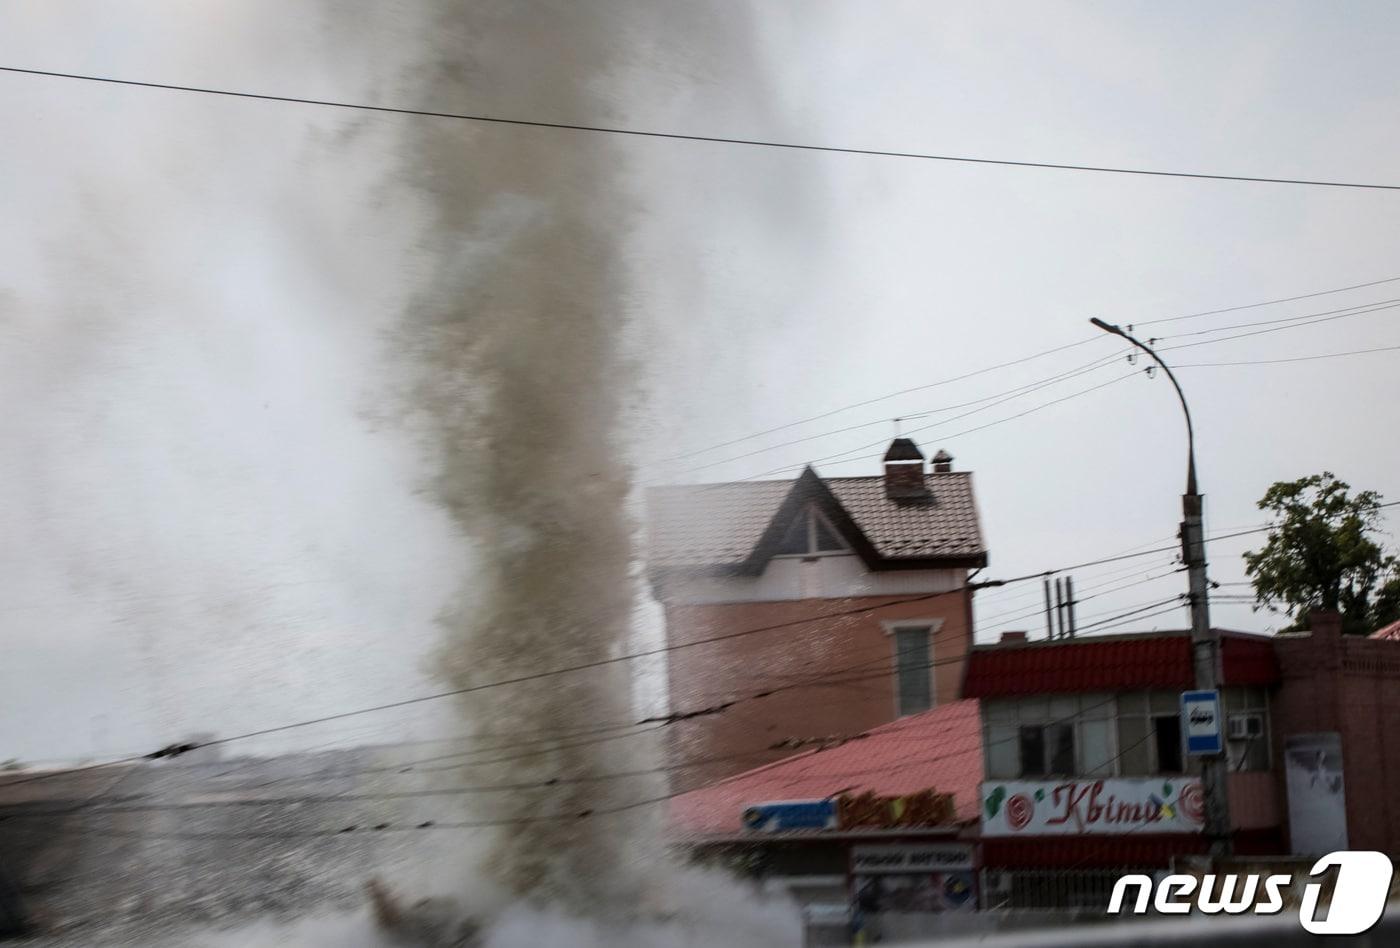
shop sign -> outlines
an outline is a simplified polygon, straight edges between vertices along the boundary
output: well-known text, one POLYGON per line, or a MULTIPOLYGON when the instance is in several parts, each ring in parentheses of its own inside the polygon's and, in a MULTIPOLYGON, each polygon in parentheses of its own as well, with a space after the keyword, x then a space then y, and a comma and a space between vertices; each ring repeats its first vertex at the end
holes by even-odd
POLYGON ((1002 781, 982 783, 982 836, 1116 835, 1135 832, 1156 833, 1201 833, 1204 826, 1204 797, 1199 778, 1160 777, 1135 779, 1065 779, 1046 781, 1002 781))
POLYGON ((741 822, 746 830, 766 832, 818 829, 858 830, 945 827, 956 823, 953 795, 930 790, 924 790, 905 795, 883 796, 870 792, 823 799, 763 802, 748 805, 742 810, 741 822))
POLYGON ((854 846, 852 852, 852 872, 858 875, 922 873, 956 869, 970 869, 972 865, 972 855, 969 847, 955 844, 890 844, 854 846))
POLYGON ((1182 692, 1181 698, 1181 729, 1186 741, 1186 749, 1189 756, 1212 756, 1222 753, 1221 714, 1219 692, 1212 690, 1182 692))
POLYGON ((809 829, 834 829, 836 825, 836 801, 829 799, 813 800, 777 801, 753 804, 744 808, 741 819, 743 827, 747 830, 762 832, 776 832, 809 829))
POLYGON ((837 799, 837 824, 842 829, 888 829, 948 826, 956 822, 954 803, 952 795, 929 789, 914 793, 896 796, 880 796, 870 792, 858 795, 845 794, 837 799))

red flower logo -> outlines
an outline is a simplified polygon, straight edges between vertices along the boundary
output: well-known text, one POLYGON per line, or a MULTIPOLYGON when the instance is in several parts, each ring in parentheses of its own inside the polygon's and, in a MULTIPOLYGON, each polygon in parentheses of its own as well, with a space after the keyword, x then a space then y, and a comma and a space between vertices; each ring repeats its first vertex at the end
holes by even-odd
POLYGON ((1178 803, 1181 812, 1188 821, 1195 823, 1204 823, 1204 797, 1200 784, 1188 783, 1183 786, 1179 794, 1178 803))
POLYGON ((1007 822, 1011 829, 1019 831, 1029 825, 1034 815, 1034 802, 1028 795, 1019 793, 1014 795, 1006 802, 1006 816, 1007 822))

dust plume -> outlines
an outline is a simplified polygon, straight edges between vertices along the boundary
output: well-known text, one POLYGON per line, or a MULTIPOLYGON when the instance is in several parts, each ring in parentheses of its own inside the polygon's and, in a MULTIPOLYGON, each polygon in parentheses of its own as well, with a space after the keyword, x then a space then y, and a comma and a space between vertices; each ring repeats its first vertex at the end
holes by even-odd
MULTIPOLYGON (((635 374, 625 351, 628 307, 622 246, 629 215, 612 144, 601 136, 450 122, 421 122, 406 133, 406 175, 428 200, 431 223, 422 242, 430 270, 397 338, 418 369, 410 395, 438 464, 432 493, 473 544, 477 562, 456 603, 445 612, 436 670, 452 687, 463 687, 608 658, 625 648, 632 611, 632 523, 627 511, 631 481, 623 421, 635 374)), ((546 4, 479 4, 447 8, 426 25, 424 41, 432 52, 418 76, 421 102, 469 101, 473 76, 511 77, 527 84, 520 99, 548 119, 582 121, 599 116, 598 91, 611 63, 618 27, 593 5, 554 1, 546 4), (492 38, 502 32, 530 37, 532 69, 524 73, 492 38)), ((646 786, 584 781, 472 801, 475 817, 508 822, 482 860, 483 871, 512 895, 582 911, 635 900, 651 853, 637 813, 596 814, 647 792, 646 786)), ((612 666, 483 692, 462 706, 470 727, 508 733, 568 732, 585 725, 625 723, 631 714, 627 669, 612 666)), ((555 750, 472 772, 510 783, 586 777, 636 765, 636 741, 560 742, 555 750)))
MULTIPOLYGON (((426 210, 420 289, 393 339, 412 372, 405 398, 435 465, 430 494, 469 540, 474 562, 454 603, 439 616, 444 638, 433 669, 448 685, 460 689, 613 658, 630 649, 637 586, 632 458, 643 378, 641 351, 674 327, 637 306, 643 254, 632 240, 643 211, 638 198, 636 141, 591 133, 466 122, 424 121, 405 126, 400 174, 426 210)), ((646 738, 568 739, 581 728, 634 722, 632 666, 620 662, 469 694, 459 707, 469 730, 560 736, 546 751, 516 755, 490 766, 466 764, 470 782, 551 785, 469 798, 470 817, 503 824, 477 855, 476 876, 499 893, 481 938, 493 944, 550 942, 549 929, 577 919, 600 944, 645 942, 648 924, 685 944, 690 937, 733 942, 746 923, 722 924, 725 909, 754 901, 731 892, 706 906, 698 874, 671 861, 660 826, 665 780, 592 778, 659 765, 646 738)), ((561 123, 621 126, 649 61, 690 64, 717 49, 749 71, 747 18, 693 4, 539 2, 448 4, 424 22, 410 100, 431 108, 479 110, 561 123)), ((756 925, 788 926, 791 910, 759 906, 756 925)))

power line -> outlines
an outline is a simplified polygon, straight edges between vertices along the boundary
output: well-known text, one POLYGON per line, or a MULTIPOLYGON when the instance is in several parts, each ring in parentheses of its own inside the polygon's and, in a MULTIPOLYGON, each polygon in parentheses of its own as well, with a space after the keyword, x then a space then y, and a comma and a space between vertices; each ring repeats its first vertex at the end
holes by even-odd
POLYGON ((1377 311, 1396 308, 1400 303, 1394 303, 1385 305, 1378 305, 1374 309, 1345 313, 1310 320, 1306 322, 1257 330, 1214 339, 1208 339, 1169 346, 1158 349, 1159 353, 1173 351, 1185 348, 1214 344, 1249 337, 1300 328, 1354 316, 1365 315, 1377 311))
MULTIPOLYGON (((474 760, 452 765, 424 768, 419 765, 460 758, 477 751, 442 755, 383 766, 353 769, 322 776, 294 776, 238 786, 235 790, 252 790, 290 783, 303 783, 313 780, 340 779, 347 776, 395 771, 405 773, 416 770, 420 772, 449 771, 485 766, 550 754, 562 750, 631 737, 659 730, 671 723, 732 712, 737 706, 747 703, 763 701, 777 694, 810 688, 828 688, 851 687, 858 683, 886 678, 899 667, 886 654, 878 658, 835 669, 830 669, 818 676, 766 688, 749 694, 731 695, 710 706, 686 712, 677 712, 643 732, 628 733, 529 751, 516 755, 484 761, 474 760), (839 676, 855 671, 864 673, 843 678, 839 676), (879 663, 884 667, 869 669, 879 663)), ((908 667, 912 670, 931 669, 964 661, 970 652, 965 651, 908 667)), ((1117 613, 1109 620, 1126 618, 1144 610, 1135 608, 1129 612, 1117 613)), ((539 785, 547 785, 553 781, 544 781, 539 785)), ((770 746, 770 751, 782 748, 770 746)), ((1144 608, 1161 604, 1156 602, 1144 608)))
MULTIPOLYGON (((777 748, 767 747, 751 751, 711 756, 667 766, 574 777, 555 777, 541 780, 467 786, 362 793, 320 794, 182 802, 139 802, 153 795, 144 794, 107 804, 82 804, 76 807, 47 808, 29 807, 0 815, 0 822, 11 816, 46 815, 65 815, 80 810, 102 813, 237 807, 373 802, 551 789, 555 787, 603 782, 664 774, 724 762, 770 756, 777 748)), ((351 771, 343 776, 355 776, 373 771, 351 771)), ((266 785, 256 784, 238 790, 258 789, 266 785)), ((288 783, 299 778, 289 778, 288 783)))
POLYGON ((1174 611, 1182 606, 1187 598, 1184 593, 1179 595, 1106 619, 1080 626, 1075 630, 1080 632, 1095 628, 1111 628, 1121 624, 1130 617, 1134 621, 1159 615, 1174 611), (1141 613, 1170 604, 1169 608, 1156 612, 1152 612, 1150 616, 1143 616, 1141 613))
MULTIPOLYGON (((841 406, 816 415, 773 427, 748 435, 713 444, 676 455, 660 459, 660 463, 682 460, 802 425, 900 396, 957 382, 1002 368, 1013 366, 1085 344, 1101 337, 1087 337, 1076 342, 1041 351, 1033 354, 957 376, 903 389, 883 395, 841 406)), ((1135 325, 1146 325, 1236 311, 1321 296, 1349 290, 1400 281, 1400 276, 1292 297, 1271 300, 1157 320, 1139 321, 1135 325)), ((1313 317, 1344 313, 1376 305, 1400 302, 1396 300, 1387 300, 1376 303, 1365 303, 1336 310, 1303 314, 1274 320, 1220 327, 1199 331, 1205 333, 1283 322, 1295 322, 1313 317)), ((832 430, 793 440, 728 459, 727 461, 739 460, 765 451, 813 440, 817 438, 887 423, 890 419, 877 419, 871 421, 832 430)), ((906 419, 980 403, 998 397, 994 395, 988 397, 938 409, 932 412, 906 413, 899 417, 906 419)), ((722 463, 718 461, 688 469, 685 473, 689 473, 722 463)), ((1388 347, 1379 349, 1358 350, 1354 353, 1338 353, 1337 355, 1376 351, 1389 351, 1388 347)), ((1038 383, 1029 383, 999 394, 1014 392, 1038 383)), ((1176 338, 1182 335, 1194 335, 1199 333, 1186 333, 1161 338, 1176 338)), ((1227 365, 1248 364, 1244 363, 1221 363, 1227 365)), ((790 470, 795 468, 789 467, 780 470, 790 470)), ((763 477, 767 474, 761 474, 754 477, 763 477)))
POLYGON ((1292 363, 1342 357, 1381 352, 1400 351, 1400 345, 1353 350, 1342 352, 1279 359, 1253 360, 1226 362, 1187 363, 1175 365, 1174 369, 1201 367, 1239 367, 1244 366, 1292 363))
MULTIPOLYGON (((1159 567, 1154 565, 1130 564, 1106 570, 1094 570, 1095 585, 1085 587, 1085 591, 1113 582, 1119 581, 1134 573, 1145 573, 1159 567)), ((993 600, 998 608, 1003 608, 1012 604, 1027 601, 1033 597, 1042 597, 1042 591, 1031 588, 1007 590, 996 588, 983 592, 984 598, 993 600)), ((1168 535, 1143 543, 1134 545, 1115 552, 1130 552, 1154 545, 1158 545, 1175 539, 1175 535, 1168 535)), ((1011 608, 1015 610, 1023 609, 1025 605, 1017 605, 1011 608)))
MULTIPOLYGON (((1361 305, 1373 308, 1357 310, 1356 306, 1341 312, 1335 310, 1289 317, 1291 324, 1256 330, 1223 337, 1162 347, 1158 351, 1163 353, 1183 348, 1215 344, 1253 336, 1298 328, 1400 307, 1400 301, 1361 305), (1301 323, 1295 320, 1308 320, 1301 323)), ((873 454, 850 458, 845 456, 864 450, 876 447, 885 442, 874 442, 861 446, 814 459, 804 463, 776 468, 740 479, 741 481, 761 479, 771 475, 801 469, 809 465, 830 461, 844 462, 877 458, 883 455, 873 454)), ((1135 372, 1042 404, 1022 412, 986 424, 943 436, 946 440, 955 438, 1014 420, 1047 407, 1087 393, 1133 376, 1135 372)), ((910 434, 934 427, 945 422, 939 422, 910 430, 910 434)), ((1162 338, 1177 338, 1170 336, 1162 338)))
MULTIPOLYGON (((446 822, 428 820, 412 825, 397 826, 386 822, 363 827, 357 824, 334 829, 185 834, 123 832, 106 830, 87 831, 90 835, 138 838, 223 839, 294 838, 347 835, 366 832, 399 832, 435 829, 467 829, 563 822, 614 814, 671 800, 694 791, 678 790, 662 795, 611 807, 588 809, 572 814, 508 819, 446 822)), ((259 802, 287 806, 311 802, 341 802, 335 795, 289 798, 266 801, 215 801, 193 804, 159 804, 103 807, 93 813, 203 808, 255 805, 259 802)), ((1116 702, 1114 696, 1052 721, 1048 725, 1069 723, 1116 702)), ((982 752, 980 746, 911 760, 910 764, 926 764, 982 752)), ((921 722, 911 720, 883 726, 879 738, 918 728, 921 722)), ((880 768, 854 771, 833 771, 822 776, 835 779, 879 772, 880 768)), ((2 819, 11 819, 52 815, 53 811, 33 810, 7 814, 2 819)), ((806 760, 835 748, 819 748, 793 756, 784 762, 806 760)), ((1018 734, 988 742, 989 746, 1019 741, 1018 734)), ((355 798, 345 802, 374 799, 375 795, 342 795, 355 798)), ((865 732, 852 739, 863 739, 877 735, 865 732)), ((431 795, 429 791, 409 792, 414 795, 431 795)), ((536 786, 544 789, 548 781, 536 786)))
POLYGON ((999 369, 1022 364, 1045 356, 1081 346, 1105 338, 1102 336, 1084 337, 1075 342, 1055 347, 1012 360, 1000 363, 957 376, 903 389, 839 407, 805 418, 667 458, 659 459, 663 463, 687 459, 711 451, 741 443, 883 401, 979 376, 999 369))
MULTIPOLYGON (((1129 579, 1132 574, 1140 571, 1149 573, 1157 567, 1134 565, 1126 575, 1103 579, 1099 582, 1075 588, 1074 600, 1076 604, 1169 576, 1181 570, 1175 569, 1156 575, 1150 575, 1129 579)), ((1032 604, 1024 602, 1013 606, 1009 600, 998 605, 1009 606, 1002 611, 978 617, 978 625, 989 625, 1000 620, 1016 621, 1044 613, 1043 590, 1030 589, 1025 591, 1039 600, 1032 604)), ((1171 565, 1170 561, 1160 566, 1171 565)))
MULTIPOLYGON (((1290 324, 1240 333, 1230 336, 1162 347, 1159 351, 1166 352, 1188 347, 1215 344, 1247 337, 1298 328, 1400 307, 1400 300, 1390 301, 1381 301, 1375 304, 1360 304, 1371 308, 1349 307, 1345 309, 1306 314, 1287 318, 1290 324)), ((980 426, 943 436, 947 439, 955 438, 1022 417, 1046 407, 1095 390, 1130 377, 1136 373, 1130 373, 1118 378, 1064 397, 1044 403, 1026 411, 980 426)), ((806 463, 812 464, 841 459, 847 455, 882 445, 884 441, 871 443, 815 459, 806 463)), ((801 465, 791 465, 757 474, 743 480, 755 479, 807 466, 801 465)), ((911 434, 938 426, 952 419, 945 420, 909 430, 911 434)), ((877 455, 868 455, 858 458, 849 458, 845 460, 863 460, 881 456, 877 455)), ((1246 325, 1262 325, 1258 323, 1222 328, 1223 329, 1240 328, 1246 325)), ((1174 335, 1162 338, 1179 338, 1174 335)), ((1200 332, 1212 332, 1217 330, 1204 330, 1200 332)), ((1184 335, 1195 335, 1198 333, 1189 333, 1184 335)))
MULTIPOLYGON (((202 747, 218 746, 252 738, 395 708, 611 665, 674 651, 837 618, 868 613, 898 605, 929 600, 966 591, 1050 577, 1062 573, 1097 565, 1175 551, 1177 547, 1163 547, 1096 559, 993 581, 967 584, 938 592, 922 594, 713 636, 564 667, 401 700, 247 732, 196 744, 174 745, 145 754, 63 770, 0 781, 0 787, 11 786, 140 761, 174 757, 202 747)), ((1205 538, 1205 542, 1215 542, 1275 529, 1271 525, 1205 538)), ((780 686, 744 700, 757 700, 787 688, 780 686)), ((1376 510, 1400 505, 1400 500, 1377 505, 1376 510)))
MULTIPOLYGON (((983 406, 909 431, 910 435, 984 411, 1054 384, 1086 374, 1117 360, 1118 353, 1090 361, 1070 370, 972 400, 928 410, 902 414, 900 420, 916 419, 975 405, 983 406)), ((888 423, 889 419, 878 419, 801 437, 755 449, 748 452, 701 464, 679 472, 680 476, 802 443, 852 431, 888 423)))
MULTIPOLYGON (((1162 580, 1184 571, 1184 566, 1167 571, 1103 589, 1108 583, 1085 587, 1086 592, 1095 589, 1102 589, 1089 595, 1079 595, 1080 590, 1076 589, 1073 602, 1076 606, 1090 600, 1115 593, 1132 587, 1162 580)), ((1044 604, 1033 607, 1021 607, 987 617, 980 621, 988 625, 1000 621, 994 629, 979 629, 979 634, 989 635, 1004 630, 1010 624, 1037 617, 1044 614, 1046 610, 1044 604)), ((1094 618, 1096 614, 1078 618, 1094 618)))
POLYGON ((1231 312, 1329 295, 1356 289, 1371 287, 1400 281, 1400 276, 1393 277, 1300 295, 1175 316, 1155 319, 1134 321, 1134 325, 1141 326, 1192 319, 1231 312))
MULTIPOLYGON (((1157 337, 1163 339, 1176 339, 1244 328, 1285 323, 1292 323, 1296 325, 1310 325, 1316 322, 1327 322, 1332 320, 1312 317, 1326 317, 1343 318, 1362 315, 1393 308, 1400 304, 1400 298, 1369 302, 1327 311, 1221 326, 1157 337)), ((1282 329, 1294 328, 1294 326, 1281 326, 1282 329)))
MULTIPOLYGON (((946 439, 956 438, 1015 420, 1055 405, 1136 376, 1137 370, 1104 382, 1037 405, 1012 415, 948 435, 942 435, 946 439)), ((853 458, 846 458, 845 456, 883 444, 882 440, 811 460, 804 463, 775 468, 740 480, 755 480, 779 473, 802 469, 811 465, 839 459, 846 461, 865 460, 882 457, 879 453, 853 458)), ((911 434, 934 427, 942 422, 910 429, 911 434)))
POLYGON ((1390 191, 1400 190, 1400 185, 1291 178, 1170 171, 1121 167, 989 158, 825 145, 635 129, 624 127, 552 122, 476 114, 396 107, 155 82, 0 65, 0 71, 26 75, 110 84, 131 87, 369 112, 514 126, 680 141, 875 157, 1140 176, 1390 191))

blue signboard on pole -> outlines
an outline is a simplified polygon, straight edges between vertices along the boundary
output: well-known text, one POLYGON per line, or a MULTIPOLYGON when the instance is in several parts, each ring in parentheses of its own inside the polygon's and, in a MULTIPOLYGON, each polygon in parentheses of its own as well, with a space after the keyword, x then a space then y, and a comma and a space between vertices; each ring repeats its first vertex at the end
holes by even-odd
POLYGON ((1182 692, 1181 698, 1181 731, 1184 736, 1187 754, 1195 756, 1219 755, 1223 749, 1221 714, 1219 692, 1212 690, 1182 692))

